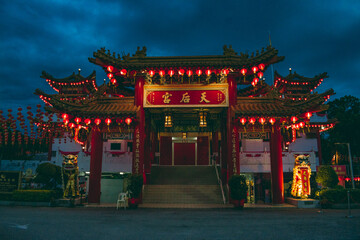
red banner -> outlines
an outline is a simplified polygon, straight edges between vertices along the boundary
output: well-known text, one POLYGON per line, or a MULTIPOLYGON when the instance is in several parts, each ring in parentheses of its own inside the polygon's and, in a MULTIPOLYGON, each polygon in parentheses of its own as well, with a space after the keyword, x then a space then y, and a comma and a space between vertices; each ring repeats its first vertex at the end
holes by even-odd
POLYGON ((306 168, 300 168, 301 177, 303 189, 303 195, 309 195, 310 193, 310 181, 309 174, 307 166, 306 168))
POLYGON ((199 86, 187 86, 189 85, 172 87, 152 86, 145 86, 144 101, 144 107, 195 107, 199 106, 216 107, 223 107, 228 106, 228 87, 224 84, 220 84, 222 85, 208 86, 204 87, 203 85, 199 86))

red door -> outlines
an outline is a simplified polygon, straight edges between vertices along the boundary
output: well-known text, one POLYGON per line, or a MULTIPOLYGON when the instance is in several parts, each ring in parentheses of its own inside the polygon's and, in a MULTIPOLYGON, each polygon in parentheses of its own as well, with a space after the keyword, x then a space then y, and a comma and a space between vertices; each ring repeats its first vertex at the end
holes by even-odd
POLYGON ((209 165, 209 143, 207 135, 206 137, 198 137, 197 140, 197 165, 209 165))
POLYGON ((174 165, 195 165, 195 143, 174 143, 174 165))
POLYGON ((166 137, 162 136, 160 139, 160 165, 172 165, 172 138, 170 137, 166 137))

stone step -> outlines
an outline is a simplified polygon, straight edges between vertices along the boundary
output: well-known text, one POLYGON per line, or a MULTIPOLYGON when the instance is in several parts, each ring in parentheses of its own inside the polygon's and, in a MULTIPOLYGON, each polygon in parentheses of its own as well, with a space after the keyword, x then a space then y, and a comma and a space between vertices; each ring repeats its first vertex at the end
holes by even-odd
POLYGON ((144 192, 143 203, 151 203, 188 204, 221 204, 222 200, 220 187, 217 185, 145 185, 144 192))

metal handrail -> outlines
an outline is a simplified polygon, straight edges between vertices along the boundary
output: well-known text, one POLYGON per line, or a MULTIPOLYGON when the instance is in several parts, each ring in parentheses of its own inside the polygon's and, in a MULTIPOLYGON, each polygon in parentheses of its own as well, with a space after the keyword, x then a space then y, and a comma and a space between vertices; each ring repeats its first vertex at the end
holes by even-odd
POLYGON ((222 181, 219 175, 219 174, 216 163, 214 160, 214 165, 218 181, 218 182, 220 186, 222 197, 224 205, 225 203, 226 205, 226 201, 223 188, 222 183, 222 181))

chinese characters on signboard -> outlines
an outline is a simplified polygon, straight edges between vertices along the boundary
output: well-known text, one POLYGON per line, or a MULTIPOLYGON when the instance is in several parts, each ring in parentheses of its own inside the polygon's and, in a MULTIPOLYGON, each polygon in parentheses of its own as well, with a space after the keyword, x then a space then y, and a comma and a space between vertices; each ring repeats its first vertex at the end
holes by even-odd
POLYGON ((140 174, 139 170, 140 166, 140 134, 139 127, 137 127, 136 126, 134 135, 135 141, 135 147, 134 164, 134 171, 132 171, 136 174, 140 174))
POLYGON ((8 193, 19 189, 21 181, 21 172, 4 171, 0 171, 0 192, 8 193))
POLYGON ((184 86, 172 87, 146 86, 144 88, 144 107, 193 107, 197 106, 218 107, 224 107, 228 106, 228 89, 227 85, 223 85, 214 87, 214 86, 206 88, 197 86, 195 87, 182 87, 184 86))

